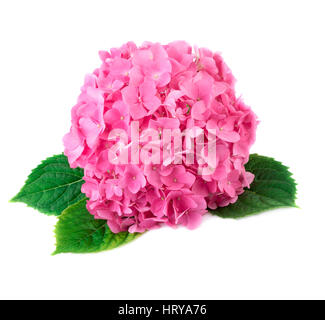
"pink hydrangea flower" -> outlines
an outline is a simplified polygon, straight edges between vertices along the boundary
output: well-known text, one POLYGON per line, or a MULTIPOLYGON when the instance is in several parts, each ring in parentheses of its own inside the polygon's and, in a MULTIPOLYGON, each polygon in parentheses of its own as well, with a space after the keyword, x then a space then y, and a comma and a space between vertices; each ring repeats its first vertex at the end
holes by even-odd
POLYGON ((130 116, 132 116, 133 120, 137 120, 141 119, 146 116, 154 113, 161 104, 161 100, 156 95, 157 91, 154 80, 145 79, 139 86, 130 85, 126 87, 122 90, 122 94, 124 102, 129 106, 130 110, 130 116))
POLYGON ((181 40, 164 46, 158 43, 145 43, 139 47, 130 42, 118 48, 100 52, 101 66, 85 78, 77 103, 72 110, 72 125, 69 133, 64 137, 65 153, 72 167, 84 168, 85 180, 81 190, 88 197, 87 208, 96 219, 105 219, 114 234, 122 231, 142 232, 166 225, 173 227, 183 225, 190 229, 197 228, 208 208, 214 209, 234 203, 254 179, 253 175, 245 170, 244 164, 248 161, 250 148, 255 140, 257 120, 252 110, 236 97, 234 86, 235 79, 220 55, 204 48, 194 48, 181 40), (125 157, 127 161, 112 162, 112 157, 125 157), (143 154, 153 160, 149 163, 141 161, 143 154), (211 154, 211 145, 206 141, 210 138, 215 144, 211 154), (178 140, 182 149, 175 149, 178 140), (138 126, 132 127, 133 121, 138 121, 138 126))

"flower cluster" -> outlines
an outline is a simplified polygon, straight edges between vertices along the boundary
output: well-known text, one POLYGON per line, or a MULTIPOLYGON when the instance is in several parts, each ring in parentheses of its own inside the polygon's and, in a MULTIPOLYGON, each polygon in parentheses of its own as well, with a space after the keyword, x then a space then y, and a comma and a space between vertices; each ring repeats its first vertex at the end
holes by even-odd
POLYGON ((234 77, 220 55, 203 48, 193 50, 186 42, 178 41, 164 46, 157 43, 144 43, 140 48, 130 42, 118 48, 100 52, 101 66, 91 74, 86 76, 77 104, 72 108, 72 124, 70 132, 64 137, 65 153, 71 166, 84 168, 84 181, 82 191, 89 199, 87 205, 89 211, 95 218, 107 220, 108 225, 114 233, 123 231, 140 232, 159 227, 162 223, 170 226, 183 225, 191 229, 198 226, 208 207, 212 209, 234 203, 243 191, 253 180, 253 175, 245 171, 244 165, 248 160, 250 147, 254 141, 257 122, 256 117, 249 107, 236 97, 234 89, 234 77), (130 161, 130 157, 141 157, 141 149, 145 149, 145 132, 150 129, 158 131, 158 137, 151 139, 151 156, 155 147, 159 156, 163 154, 161 161, 130 161), (175 141, 166 144, 160 137, 173 130, 190 133, 181 135, 181 147, 185 146, 185 150, 171 151, 175 141), (117 157, 124 153, 127 161, 113 162, 111 155, 113 148, 117 157), (209 146, 205 140, 209 137, 214 141, 213 156, 207 155, 209 146), (189 148, 199 136, 204 139, 196 144, 195 155, 189 148), (123 139, 112 132, 124 132, 123 139), (135 143, 134 136, 139 136, 139 141, 135 143), (137 122, 139 126, 132 126, 131 122, 137 122))

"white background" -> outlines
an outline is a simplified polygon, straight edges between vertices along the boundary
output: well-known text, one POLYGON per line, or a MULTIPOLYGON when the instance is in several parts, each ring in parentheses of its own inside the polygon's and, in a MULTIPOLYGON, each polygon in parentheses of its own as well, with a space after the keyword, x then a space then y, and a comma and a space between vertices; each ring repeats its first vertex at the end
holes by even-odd
POLYGON ((0 270, 0 299, 157 299, 325 299, 325 233, 324 140, 325 12, 325 1, 274 1, 206 1, 202 0, 126 1, 66 1, 24 1, 5 0, 0 2, 0 33, 1 173, 0 270), (76 101, 84 75, 99 66, 98 50, 119 46, 131 39, 139 45, 146 40, 164 42, 183 40, 221 52, 237 78, 237 91, 258 115, 261 122, 258 129, 257 141, 252 151, 274 157, 290 166, 298 183, 298 204, 301 209, 283 209, 236 221, 207 216, 200 228, 194 231, 164 228, 150 232, 124 247, 99 254, 50 256, 55 244, 53 229, 57 218, 43 215, 22 204, 9 204, 8 200, 19 191, 31 169, 48 156, 62 152, 62 136, 68 131, 70 124, 70 110, 76 101))

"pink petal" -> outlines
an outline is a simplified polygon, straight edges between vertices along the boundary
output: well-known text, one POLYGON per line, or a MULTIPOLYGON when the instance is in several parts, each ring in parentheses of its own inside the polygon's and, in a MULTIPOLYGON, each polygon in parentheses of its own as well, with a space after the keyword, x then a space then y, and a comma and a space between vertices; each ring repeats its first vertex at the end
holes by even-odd
POLYGON ((157 86, 162 87, 166 86, 170 81, 171 80, 171 76, 170 73, 166 73, 168 72, 164 73, 159 77, 159 78, 157 82, 157 86))
POLYGON ((231 131, 221 130, 217 130, 217 133, 216 133, 218 137, 219 138, 224 141, 231 142, 236 142, 240 140, 240 136, 237 132, 231 131))
POLYGON ((147 111, 146 111, 141 103, 136 103, 138 104, 129 105, 130 110, 130 114, 131 116, 134 120, 138 120, 146 116, 147 115, 147 111))
POLYGON ((146 100, 150 100, 154 95, 155 97, 156 91, 157 93, 156 87, 154 81, 148 79, 147 78, 139 88, 139 90, 140 94, 144 101, 146 100))
POLYGON ((134 194, 135 194, 140 190, 140 186, 139 182, 135 180, 136 181, 132 181, 132 180, 128 182, 127 186, 130 192, 134 194))
POLYGON ((217 96, 218 96, 224 93, 227 89, 227 85, 225 83, 221 82, 218 82, 214 84, 214 95, 217 96))
POLYGON ((86 138, 87 145, 91 148, 93 148, 94 147, 99 134, 102 130, 101 126, 98 124, 94 123, 91 119, 87 118, 81 118, 79 121, 81 131, 86 138))
POLYGON ((196 177, 192 174, 188 172, 181 178, 182 183, 186 184, 189 187, 191 187, 195 181, 196 179, 196 177))
POLYGON ((159 98, 155 96, 153 97, 149 100, 144 100, 144 104, 146 107, 146 108, 150 110, 150 114, 151 114, 156 111, 159 106, 160 106, 161 102, 159 98))
POLYGON ((194 211, 194 212, 191 213, 191 212, 187 214, 188 218, 188 221, 186 227, 191 230, 195 229, 196 228, 201 224, 202 220, 202 214, 199 213, 194 211))
POLYGON ((127 105, 132 105, 138 102, 138 91, 136 87, 130 85, 122 90, 122 94, 123 100, 127 105))
POLYGON ((206 110, 205 103, 202 101, 197 101, 192 107, 191 114, 193 118, 194 119, 199 120, 203 120, 205 119, 204 115, 203 115, 206 110))

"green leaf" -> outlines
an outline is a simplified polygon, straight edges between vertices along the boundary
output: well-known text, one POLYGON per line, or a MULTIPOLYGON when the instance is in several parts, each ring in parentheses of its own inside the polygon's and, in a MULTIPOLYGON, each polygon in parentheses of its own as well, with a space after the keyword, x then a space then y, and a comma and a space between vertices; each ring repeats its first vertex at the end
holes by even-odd
POLYGON ((93 253, 116 248, 133 240, 142 234, 123 232, 116 234, 111 232, 107 225, 106 220, 99 220, 94 218, 88 211, 86 207, 86 200, 82 200, 68 208, 60 215, 55 230, 57 243, 56 244, 56 251, 52 254, 65 253, 93 253))
POLYGON ((238 197, 237 202, 226 207, 215 209, 217 210, 208 210, 213 214, 217 215, 224 218, 239 218, 260 213, 269 210, 284 207, 297 207, 295 203, 296 195, 296 184, 292 176, 287 167, 272 158, 252 154, 248 162, 245 167, 247 171, 252 172, 255 176, 255 178, 249 189, 246 189, 244 193, 238 197))
POLYGON ((81 192, 81 187, 83 183, 83 170, 79 168, 74 169, 70 168, 67 157, 61 154, 62 155, 56 155, 45 160, 36 168, 32 171, 21 191, 10 201, 15 202, 23 202, 45 214, 52 215, 60 215, 62 211, 72 204, 73 204, 86 197, 81 192))

